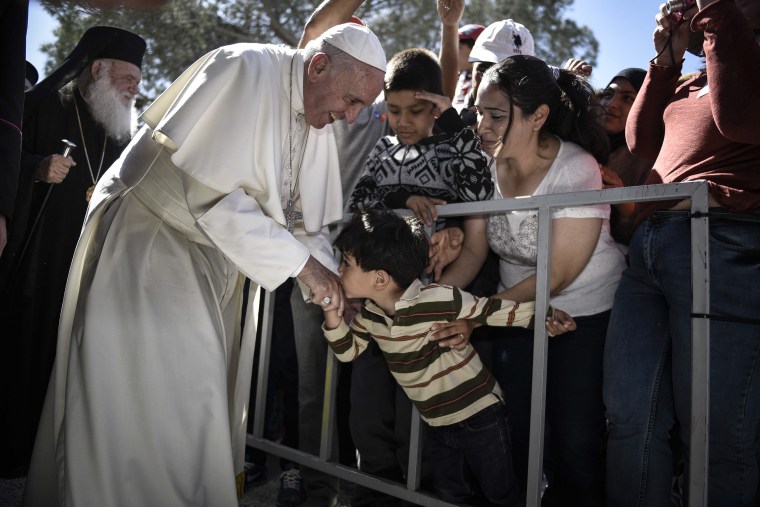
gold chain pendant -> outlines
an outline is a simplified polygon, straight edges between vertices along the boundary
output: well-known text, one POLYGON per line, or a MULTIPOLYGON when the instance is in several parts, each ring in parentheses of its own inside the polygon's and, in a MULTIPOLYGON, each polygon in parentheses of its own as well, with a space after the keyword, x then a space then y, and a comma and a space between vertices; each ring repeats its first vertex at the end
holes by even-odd
POLYGON ((92 185, 88 187, 86 191, 86 202, 90 203, 89 202, 91 199, 94 189, 94 187, 96 186, 92 185))

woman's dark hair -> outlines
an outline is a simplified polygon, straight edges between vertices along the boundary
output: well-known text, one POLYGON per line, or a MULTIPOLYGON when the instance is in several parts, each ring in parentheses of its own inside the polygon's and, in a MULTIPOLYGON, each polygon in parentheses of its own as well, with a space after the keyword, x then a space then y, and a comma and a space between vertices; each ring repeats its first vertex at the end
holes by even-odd
POLYGON ((516 107, 525 115, 533 114, 541 104, 546 104, 551 110, 541 130, 555 135, 563 140, 576 143, 589 152, 601 163, 607 163, 610 149, 607 135, 598 119, 599 104, 592 87, 582 78, 570 71, 549 66, 538 58, 526 55, 516 55, 507 58, 488 69, 483 77, 483 82, 492 83, 507 97, 510 107, 510 118, 503 138, 504 142, 511 131, 516 107))
POLYGON ((403 218, 391 211, 367 210, 356 212, 351 219, 342 229, 334 243, 335 247, 343 254, 347 254, 353 257, 360 268, 365 271, 380 269, 386 271, 400 287, 406 288, 417 278, 421 276, 428 264, 429 242, 422 225, 415 217, 403 218))
POLYGON ((427 49, 417 48, 410 48, 402 51, 393 56, 388 63, 384 83, 384 91, 415 91, 419 90, 442 95, 442 78, 441 69, 436 55, 427 49))

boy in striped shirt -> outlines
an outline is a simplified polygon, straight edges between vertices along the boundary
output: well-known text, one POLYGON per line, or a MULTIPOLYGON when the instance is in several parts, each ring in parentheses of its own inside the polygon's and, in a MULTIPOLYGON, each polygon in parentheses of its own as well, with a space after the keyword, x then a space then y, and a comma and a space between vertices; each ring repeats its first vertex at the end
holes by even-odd
MULTIPOLYGON (((475 297, 454 287, 435 284, 424 285, 419 279, 428 263, 428 240, 420 222, 413 218, 404 219, 392 212, 367 210, 356 214, 342 230, 334 243, 343 256, 339 269, 343 288, 347 298, 367 298, 349 326, 334 310, 325 312, 325 336, 338 359, 345 362, 354 360, 365 350, 371 338, 377 342, 394 377, 418 409, 428 428, 427 452, 433 467, 434 490, 442 499, 454 503, 486 501, 496 505, 515 505, 520 498, 513 472, 506 410, 500 388, 470 344, 460 351, 440 346, 428 339, 431 324, 469 318, 479 325, 532 327, 534 317, 534 303, 517 303, 499 299, 475 297), (468 482, 467 476, 474 476, 475 483, 468 482)), ((552 335, 575 329, 572 318, 560 310, 553 310, 553 319, 559 323, 547 323, 552 335)))

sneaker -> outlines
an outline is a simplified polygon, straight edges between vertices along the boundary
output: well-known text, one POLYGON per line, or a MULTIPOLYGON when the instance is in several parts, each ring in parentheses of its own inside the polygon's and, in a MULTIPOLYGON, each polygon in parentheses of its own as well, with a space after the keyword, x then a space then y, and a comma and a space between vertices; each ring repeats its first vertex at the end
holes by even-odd
POLYGON ((306 500, 307 496, 299 469, 292 466, 283 471, 280 476, 280 488, 278 493, 277 502, 277 507, 295 507, 301 504, 306 500))
POLYGON ((267 480, 267 467, 265 463, 261 465, 247 462, 244 464, 245 478, 245 488, 258 486, 265 483, 267 480))

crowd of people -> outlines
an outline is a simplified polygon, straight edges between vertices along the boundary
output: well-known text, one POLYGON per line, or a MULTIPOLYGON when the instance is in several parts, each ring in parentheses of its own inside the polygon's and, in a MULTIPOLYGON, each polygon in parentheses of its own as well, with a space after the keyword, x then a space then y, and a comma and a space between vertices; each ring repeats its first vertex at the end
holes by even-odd
MULTIPOLYGON (((382 479, 404 483, 409 473, 410 417, 415 406, 425 423, 421 487, 444 501, 468 505, 523 505, 527 497, 534 326, 545 326, 549 333, 542 492, 544 506, 684 506, 688 498, 691 418, 691 323, 696 317, 710 322, 709 506, 760 506, 760 386, 758 382, 760 233, 760 5, 754 0, 699 0, 674 16, 666 3, 655 16, 653 60, 618 72, 601 91, 589 85, 590 65, 577 59, 558 66, 537 57, 531 29, 513 19, 462 26, 464 0, 437 0, 441 30, 440 53, 411 47, 387 58, 380 39, 354 14, 363 0, 325 0, 307 21, 298 48, 249 43, 220 47, 197 60, 142 113, 138 130, 132 116, 147 42, 127 29, 92 26, 58 68, 25 92, 23 121, 13 108, 2 124, 4 154, 22 133, 18 169, 0 195, 0 313, 6 332, 0 346, 0 455, 3 477, 27 476, 23 505, 237 505, 241 492, 267 480, 266 455, 245 445, 255 385, 262 297, 273 297, 274 319, 265 434, 309 454, 319 454, 327 353, 342 360, 334 444, 340 462, 382 479), (571 207, 552 211, 549 309, 536 308, 538 214, 532 211, 440 218, 440 205, 705 179, 709 187, 710 313, 691 315, 690 200, 571 207), (680 68, 685 51, 704 56, 704 70, 684 77, 680 68)), ((277 506, 404 505, 401 500, 283 459, 277 506)))

